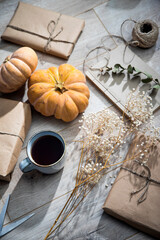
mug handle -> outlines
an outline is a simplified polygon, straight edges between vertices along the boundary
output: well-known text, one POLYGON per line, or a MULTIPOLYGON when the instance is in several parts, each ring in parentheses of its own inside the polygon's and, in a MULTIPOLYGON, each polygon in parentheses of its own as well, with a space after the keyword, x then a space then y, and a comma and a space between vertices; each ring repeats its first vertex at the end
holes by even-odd
POLYGON ((29 159, 28 157, 24 159, 20 162, 19 167, 21 170, 21 171, 25 173, 28 172, 32 171, 34 169, 34 165, 32 163, 29 159))

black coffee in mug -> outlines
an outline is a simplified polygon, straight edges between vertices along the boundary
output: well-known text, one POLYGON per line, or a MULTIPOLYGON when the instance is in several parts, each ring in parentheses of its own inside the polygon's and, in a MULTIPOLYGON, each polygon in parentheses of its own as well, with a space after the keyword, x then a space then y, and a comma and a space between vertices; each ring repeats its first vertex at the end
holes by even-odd
POLYGON ((64 147, 62 143, 57 137, 50 135, 42 136, 35 141, 32 147, 31 153, 33 160, 37 163, 41 165, 48 165, 52 164, 56 162, 60 159, 64 152, 64 147))

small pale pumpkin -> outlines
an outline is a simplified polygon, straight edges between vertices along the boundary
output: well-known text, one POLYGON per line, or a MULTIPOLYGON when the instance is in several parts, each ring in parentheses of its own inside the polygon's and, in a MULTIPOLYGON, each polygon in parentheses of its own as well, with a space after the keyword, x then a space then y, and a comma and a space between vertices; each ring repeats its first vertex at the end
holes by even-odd
POLYGON ((28 47, 22 47, 15 51, 12 55, 8 56, 0 67, 0 91, 4 93, 8 93, 13 92, 17 90, 21 87, 23 86, 23 85, 30 76, 37 66, 38 60, 37 56, 34 50, 28 47))
POLYGON ((84 111, 88 105, 88 100, 90 95, 89 90, 86 84, 86 80, 84 75, 82 72, 71 65, 67 64, 62 64, 64 65, 60 65, 58 69, 56 67, 52 67, 46 70, 38 70, 33 73, 29 80, 28 98, 30 102, 38 112, 39 112, 43 115, 48 116, 54 115, 57 119, 61 119, 66 122, 74 120, 78 115, 80 113, 84 111))

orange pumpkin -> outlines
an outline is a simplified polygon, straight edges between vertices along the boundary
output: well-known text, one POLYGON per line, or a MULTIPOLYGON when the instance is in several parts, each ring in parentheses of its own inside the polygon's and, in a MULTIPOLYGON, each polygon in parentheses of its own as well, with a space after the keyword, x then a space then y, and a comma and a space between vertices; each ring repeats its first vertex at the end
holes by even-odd
POLYGON ((86 84, 86 80, 84 75, 82 72, 71 65, 67 64, 62 64, 64 65, 60 65, 58 69, 56 67, 52 67, 46 70, 38 70, 33 73, 29 80, 28 98, 30 102, 38 112, 39 112, 43 115, 48 116, 54 115, 57 119, 61 119, 66 122, 74 120, 78 115, 80 113, 84 111, 88 105, 88 101, 90 93, 88 88, 86 84))
POLYGON ((15 51, 12 55, 8 56, 0 67, 0 91, 4 93, 8 93, 13 92, 19 89, 26 81, 31 75, 37 66, 38 60, 37 56, 34 50, 28 47, 22 47, 15 51))

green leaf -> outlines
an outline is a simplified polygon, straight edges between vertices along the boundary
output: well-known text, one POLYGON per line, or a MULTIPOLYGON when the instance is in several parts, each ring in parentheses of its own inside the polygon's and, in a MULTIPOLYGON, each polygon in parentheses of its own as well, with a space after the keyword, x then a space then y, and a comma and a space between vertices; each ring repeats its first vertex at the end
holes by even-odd
POLYGON ((135 68, 136 74, 135 72, 134 76, 140 75, 138 74, 144 73, 139 70, 140 69, 135 68))
POLYGON ((114 68, 117 68, 126 69, 119 64, 116 64, 115 63, 114 68))
POLYGON ((142 72, 138 72, 132 75, 135 77, 140 75, 139 74, 143 73, 142 72))
POLYGON ((117 70, 114 68, 112 71, 112 73, 117 73, 117 70))
POLYGON ((144 83, 148 83, 152 81, 154 79, 150 78, 148 78, 140 80, 144 83))
POLYGON ((156 85, 154 85, 153 88, 158 89, 160 89, 160 85, 158 84, 156 85))
POLYGON ((115 64, 114 67, 113 71, 111 72, 116 73, 121 73, 126 69, 123 67, 119 64, 115 64))
POLYGON ((136 68, 135 68, 135 71, 138 73, 142 72, 138 69, 136 68))
POLYGON ((129 74, 131 74, 135 71, 136 71, 134 67, 130 65, 128 65, 127 70, 129 74))
POLYGON ((146 78, 152 79, 152 75, 149 74, 145 72, 142 73, 148 77, 146 78))

